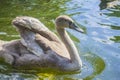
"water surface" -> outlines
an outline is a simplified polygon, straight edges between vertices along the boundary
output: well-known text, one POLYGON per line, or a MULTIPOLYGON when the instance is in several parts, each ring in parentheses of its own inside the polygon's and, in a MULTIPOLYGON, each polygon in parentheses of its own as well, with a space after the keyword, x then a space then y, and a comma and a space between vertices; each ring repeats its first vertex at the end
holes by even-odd
POLYGON ((83 34, 80 33, 72 30, 67 30, 69 33, 72 39, 75 43, 79 51, 79 55, 81 56, 83 62, 83 66, 81 70, 82 71, 78 73, 64 74, 65 73, 60 74, 47 72, 45 73, 40 73, 34 74, 36 73, 11 72, 11 66, 5 66, 8 64, 6 64, 1 61, 0 68, 0 80, 14 80, 12 79, 19 80, 120 80, 120 28, 120 3, 118 0, 117 4, 112 0, 59 0, 61 1, 55 0, 10 0, 0 1, 0 39, 10 41, 10 40, 19 39, 19 34, 13 26, 12 28, 11 21, 17 16, 30 16, 38 18, 41 21, 51 30, 56 33, 54 25, 54 21, 57 16, 63 14, 69 15, 70 17, 74 19, 74 20, 78 26, 84 29, 85 33, 83 34), (9 73, 5 72, 9 70, 9 73))

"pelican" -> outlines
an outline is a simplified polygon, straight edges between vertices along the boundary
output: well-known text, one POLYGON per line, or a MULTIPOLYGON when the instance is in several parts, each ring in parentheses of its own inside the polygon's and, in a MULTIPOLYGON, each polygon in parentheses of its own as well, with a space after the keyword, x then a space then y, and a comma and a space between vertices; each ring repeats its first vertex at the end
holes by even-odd
POLYGON ((24 66, 28 69, 29 68, 34 68, 32 67, 39 68, 51 68, 56 69, 62 71, 77 71, 81 69, 82 63, 82 62, 79 55, 77 50, 73 42, 70 38, 66 31, 66 28, 74 29, 75 30, 82 33, 83 31, 75 25, 74 21, 68 16, 66 15, 61 15, 56 18, 55 23, 56 29, 61 39, 59 39, 59 37, 42 24, 38 19, 32 17, 24 16, 17 17, 14 19, 13 19, 12 23, 17 30, 20 34, 21 38, 20 40, 15 40, 8 42, 5 43, 0 46, 0 57, 4 58, 5 62, 6 62, 14 66, 15 67, 20 67, 24 66))

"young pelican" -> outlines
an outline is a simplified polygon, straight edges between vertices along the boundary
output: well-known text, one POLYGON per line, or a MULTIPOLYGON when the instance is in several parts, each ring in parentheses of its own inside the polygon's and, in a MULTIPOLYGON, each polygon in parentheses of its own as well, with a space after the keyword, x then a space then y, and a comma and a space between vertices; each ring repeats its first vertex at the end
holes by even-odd
POLYGON ((20 17, 16 17, 12 22, 15 27, 16 27, 20 34, 21 38, 20 40, 13 41, 3 44, 0 48, 0 56, 4 58, 6 62, 10 63, 11 64, 16 67, 26 66, 26 68, 34 68, 32 67, 41 68, 51 68, 64 71, 76 71, 80 69, 82 65, 82 63, 77 50, 73 42, 68 35, 65 29, 66 28, 74 29, 75 30, 80 32, 84 32, 76 26, 71 18, 65 15, 64 15, 57 17, 56 20, 55 19, 56 29, 61 39, 61 40, 52 32, 39 21, 38 19, 31 17, 24 16, 20 17))

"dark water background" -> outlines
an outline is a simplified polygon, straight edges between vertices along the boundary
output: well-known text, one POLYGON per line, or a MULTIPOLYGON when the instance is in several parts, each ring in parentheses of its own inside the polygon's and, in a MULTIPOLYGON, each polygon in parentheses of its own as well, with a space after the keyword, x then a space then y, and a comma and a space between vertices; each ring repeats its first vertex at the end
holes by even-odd
POLYGON ((114 0, 1 0, 0 3, 0 39, 9 41, 11 40, 18 39, 20 38, 18 32, 14 29, 16 28, 12 27, 11 22, 16 16, 30 16, 38 18, 41 22, 42 22, 51 30, 56 33, 54 26, 54 21, 57 16, 63 14, 69 15, 72 19, 73 18, 78 25, 85 30, 85 33, 83 34, 77 32, 72 30, 67 30, 71 36, 72 39, 75 43, 80 53, 79 53, 81 57, 83 62, 83 66, 81 71, 80 73, 72 74, 74 73, 69 74, 65 74, 49 73, 39 73, 35 74, 31 73, 15 72, 5 72, 10 70, 10 68, 3 63, 1 61, 0 68, 0 80, 120 80, 120 1, 115 2, 114 0))

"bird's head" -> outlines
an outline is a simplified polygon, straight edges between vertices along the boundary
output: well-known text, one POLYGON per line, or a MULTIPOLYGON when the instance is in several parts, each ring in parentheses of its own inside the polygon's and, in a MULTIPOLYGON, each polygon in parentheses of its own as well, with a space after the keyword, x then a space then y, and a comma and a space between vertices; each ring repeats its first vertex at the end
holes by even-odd
POLYGON ((73 29, 79 32, 83 33, 83 30, 76 26, 74 22, 70 17, 65 15, 60 15, 62 16, 58 16, 55 21, 56 27, 57 29, 61 29, 68 28, 73 29))

